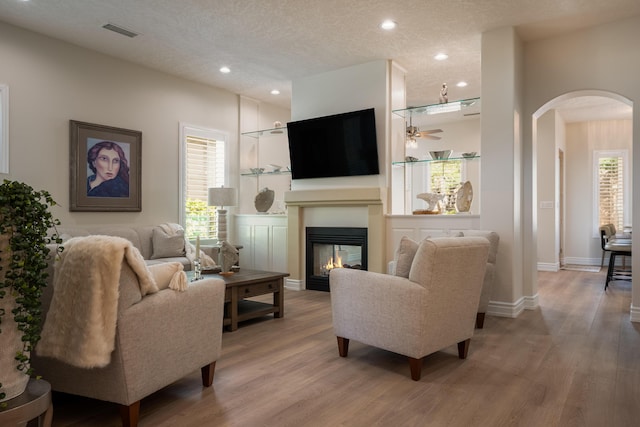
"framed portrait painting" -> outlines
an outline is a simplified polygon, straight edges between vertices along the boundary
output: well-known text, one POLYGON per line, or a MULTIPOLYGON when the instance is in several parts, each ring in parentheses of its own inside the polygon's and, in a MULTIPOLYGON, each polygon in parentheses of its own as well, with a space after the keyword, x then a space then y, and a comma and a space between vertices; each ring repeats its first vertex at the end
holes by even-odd
POLYGON ((141 211, 141 149, 142 135, 140 131, 131 130, 70 120, 70 211, 141 211))

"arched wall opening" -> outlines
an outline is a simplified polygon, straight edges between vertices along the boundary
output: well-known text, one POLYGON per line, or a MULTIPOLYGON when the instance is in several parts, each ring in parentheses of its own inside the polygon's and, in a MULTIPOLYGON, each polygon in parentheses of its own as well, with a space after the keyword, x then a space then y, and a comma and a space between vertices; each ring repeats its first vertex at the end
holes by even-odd
MULTIPOLYGON (((555 271, 566 266, 583 266, 588 270, 598 270, 603 259, 596 224, 598 218, 595 201, 593 157, 600 150, 622 149, 628 151, 628 205, 632 207, 632 140, 633 102, 627 98, 613 92, 598 90, 582 90, 567 93, 550 100, 540 107, 532 116, 532 229, 533 242, 536 246, 537 262, 537 271, 555 271)), ((535 282, 533 291, 537 294, 537 286, 535 282)), ((630 208, 627 217, 631 221, 630 208)))

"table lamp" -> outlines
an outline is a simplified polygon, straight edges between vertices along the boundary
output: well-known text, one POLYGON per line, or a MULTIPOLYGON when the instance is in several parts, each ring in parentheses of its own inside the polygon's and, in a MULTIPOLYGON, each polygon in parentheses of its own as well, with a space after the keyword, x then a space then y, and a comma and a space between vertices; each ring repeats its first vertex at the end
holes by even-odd
POLYGON ((208 188, 208 205, 218 207, 217 214, 217 237, 219 242, 226 241, 227 237, 227 220, 226 218, 227 210, 223 208, 226 206, 235 206, 237 202, 236 199, 237 194, 235 188, 218 187, 208 188))

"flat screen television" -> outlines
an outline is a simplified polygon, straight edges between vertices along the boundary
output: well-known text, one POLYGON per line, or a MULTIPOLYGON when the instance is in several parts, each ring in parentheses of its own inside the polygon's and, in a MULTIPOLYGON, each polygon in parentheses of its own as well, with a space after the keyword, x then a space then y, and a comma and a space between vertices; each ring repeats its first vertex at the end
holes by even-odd
POLYGON ((362 175, 378 175, 379 171, 376 130, 374 108, 291 122, 287 123, 292 179, 298 179, 351 176, 362 175))

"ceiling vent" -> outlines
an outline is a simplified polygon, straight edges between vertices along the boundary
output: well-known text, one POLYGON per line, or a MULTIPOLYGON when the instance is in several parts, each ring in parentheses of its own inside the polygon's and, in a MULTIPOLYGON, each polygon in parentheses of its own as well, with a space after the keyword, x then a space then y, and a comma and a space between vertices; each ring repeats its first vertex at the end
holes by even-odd
POLYGON ((109 23, 104 25, 103 26, 102 28, 124 35, 131 38, 135 37, 139 35, 140 34, 126 29, 122 27, 109 23))

